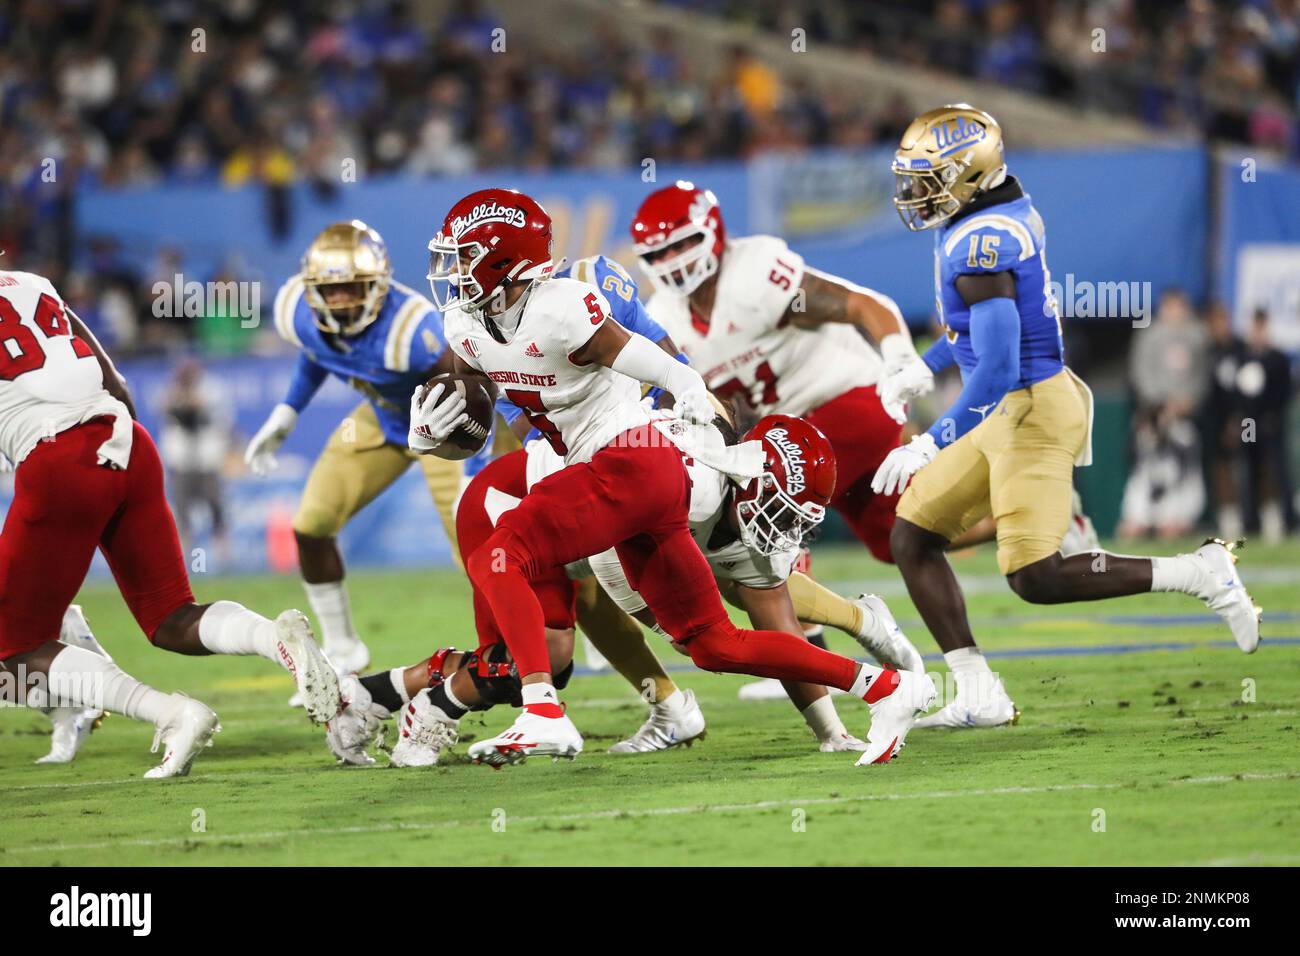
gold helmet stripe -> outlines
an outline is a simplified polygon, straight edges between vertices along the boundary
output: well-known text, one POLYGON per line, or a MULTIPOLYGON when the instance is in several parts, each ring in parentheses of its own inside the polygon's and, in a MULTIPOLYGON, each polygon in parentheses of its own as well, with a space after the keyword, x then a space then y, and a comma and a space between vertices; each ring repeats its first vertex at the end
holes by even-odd
POLYGON ((411 295, 402 305, 391 323, 385 347, 385 364, 390 370, 405 371, 409 368, 410 344, 419 321, 433 306, 420 295, 411 295))
POLYGON ((1013 234, 1019 242, 1021 247, 1018 259, 1024 260, 1033 256, 1036 251, 1032 238, 1027 228, 1021 223, 1007 216, 996 214, 981 214, 961 223, 946 240, 944 244, 945 254, 950 255, 959 242, 974 231, 986 227, 996 228, 1013 234))
POLYGON ((304 285, 300 275, 295 275, 285 282, 277 293, 274 304, 273 314, 276 330, 284 340, 300 348, 302 344, 294 327, 293 317, 304 290, 304 285))

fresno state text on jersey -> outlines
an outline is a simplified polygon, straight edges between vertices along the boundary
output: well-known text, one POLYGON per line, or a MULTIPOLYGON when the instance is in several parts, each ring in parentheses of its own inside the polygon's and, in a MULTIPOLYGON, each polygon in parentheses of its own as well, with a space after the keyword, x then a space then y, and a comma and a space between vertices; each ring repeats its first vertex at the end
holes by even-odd
POLYGON ((624 431, 646 424, 650 418, 640 404, 640 384, 597 363, 578 365, 570 359, 606 321, 612 321, 609 303, 596 287, 569 278, 554 278, 539 282, 527 292, 520 321, 513 334, 500 342, 478 321, 461 310, 449 312, 444 323, 448 341, 460 359, 494 381, 506 399, 524 411, 533 426, 568 463, 586 461, 624 431))

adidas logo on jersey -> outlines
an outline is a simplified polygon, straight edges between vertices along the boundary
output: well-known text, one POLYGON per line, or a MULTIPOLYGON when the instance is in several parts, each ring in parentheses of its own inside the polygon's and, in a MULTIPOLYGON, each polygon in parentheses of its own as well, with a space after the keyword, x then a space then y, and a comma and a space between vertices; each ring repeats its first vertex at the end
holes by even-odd
POLYGON ((472 357, 478 357, 478 351, 471 339, 467 337, 463 340, 462 345, 465 352, 472 357))
POLYGON ((524 354, 528 357, 535 358, 543 358, 544 354, 537 346, 535 343, 530 343, 524 354))

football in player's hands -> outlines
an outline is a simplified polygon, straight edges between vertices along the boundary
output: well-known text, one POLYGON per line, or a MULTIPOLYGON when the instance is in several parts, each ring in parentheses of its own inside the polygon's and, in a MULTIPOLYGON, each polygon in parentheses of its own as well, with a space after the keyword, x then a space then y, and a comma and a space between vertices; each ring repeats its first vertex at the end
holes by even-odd
POLYGON ((448 460, 461 460, 471 457, 482 448, 492 426, 494 406, 483 380, 479 376, 445 373, 433 377, 416 391, 411 426, 412 433, 433 445, 430 453, 448 460), (463 405, 463 420, 456 424, 444 435, 440 433, 438 412, 450 410, 453 405, 463 405), (417 408, 423 410, 423 415, 415 414, 417 408))

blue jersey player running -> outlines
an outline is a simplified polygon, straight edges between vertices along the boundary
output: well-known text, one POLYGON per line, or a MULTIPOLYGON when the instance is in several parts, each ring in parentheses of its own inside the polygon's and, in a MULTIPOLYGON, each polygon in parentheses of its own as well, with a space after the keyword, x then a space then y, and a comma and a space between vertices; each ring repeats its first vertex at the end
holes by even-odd
POLYGON ((1017 179, 1007 174, 1000 127, 989 114, 960 103, 923 113, 906 129, 893 163, 896 209, 910 230, 935 230, 936 298, 944 334, 924 356, 887 369, 879 387, 882 400, 904 400, 933 388, 933 373, 955 364, 961 372, 963 389, 951 408, 924 433, 891 452, 872 479, 875 492, 902 491, 890 546, 913 600, 954 673, 956 698, 915 726, 982 727, 1012 722, 1019 713, 975 644, 960 589, 944 552, 951 541, 990 514, 996 520, 999 566, 1015 593, 1031 603, 1063 603, 1158 591, 1178 591, 1198 597, 1226 621, 1240 649, 1250 654, 1259 642, 1259 614, 1235 570, 1235 546, 1213 539, 1191 554, 1153 558, 1082 552, 1065 557, 1058 551, 1070 517, 1073 467, 1091 462, 1092 394, 1065 364, 1060 315, 1050 287, 1044 223, 1017 179))
POLYGON ((330 225, 315 238, 303 258, 302 270, 283 285, 275 298, 274 317, 277 333, 300 350, 290 389, 249 444, 245 459, 254 474, 267 475, 277 467, 274 455, 324 380, 332 374, 360 392, 363 400, 337 427, 310 473, 293 525, 307 597, 318 620, 327 655, 340 672, 360 671, 369 661, 369 653, 353 624, 336 537, 351 517, 393 483, 417 460, 423 471, 455 555, 452 509, 460 479, 460 463, 412 453, 406 447, 411 392, 435 373, 448 370, 438 364, 445 352, 442 316, 424 296, 393 280, 387 249, 378 233, 358 220, 330 225))

